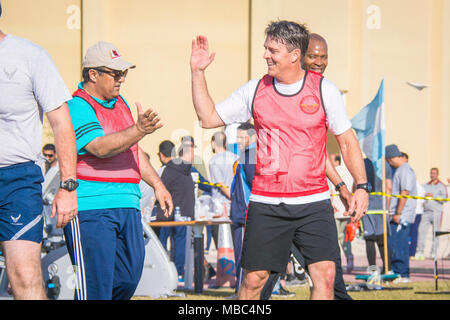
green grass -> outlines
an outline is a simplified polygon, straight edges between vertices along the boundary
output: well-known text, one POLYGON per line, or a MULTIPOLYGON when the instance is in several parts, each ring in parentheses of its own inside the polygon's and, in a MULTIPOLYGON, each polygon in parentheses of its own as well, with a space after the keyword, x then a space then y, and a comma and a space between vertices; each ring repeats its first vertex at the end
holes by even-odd
MULTIPOLYGON (((349 295, 355 300, 450 300, 450 294, 419 294, 415 292, 426 292, 435 293, 435 285, 434 281, 428 281, 426 282, 415 282, 399 284, 385 283, 383 285, 387 290, 378 290, 354 292, 349 292, 349 295)), ((177 293, 184 293, 185 297, 174 297, 162 298, 158 300, 225 300, 225 298, 230 296, 234 293, 234 289, 228 288, 221 288, 217 289, 208 289, 203 291, 203 294, 197 295, 192 291, 182 290, 178 290, 177 293)), ((283 298, 274 297, 273 300, 309 300, 309 286, 301 286, 299 287, 290 287, 289 290, 296 293, 295 297, 283 298)), ((450 291, 450 280, 440 280, 438 283, 438 291, 450 291)), ((155 300, 148 297, 135 297, 132 299, 141 300, 155 300)))

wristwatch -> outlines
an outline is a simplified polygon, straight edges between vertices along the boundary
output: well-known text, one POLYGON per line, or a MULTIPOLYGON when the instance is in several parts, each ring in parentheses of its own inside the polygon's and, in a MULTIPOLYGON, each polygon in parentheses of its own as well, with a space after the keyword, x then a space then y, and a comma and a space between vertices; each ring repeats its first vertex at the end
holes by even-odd
POLYGON ((371 191, 371 187, 369 183, 361 183, 363 184, 358 184, 356 185, 356 189, 363 189, 368 193, 372 192, 371 191))
POLYGON ((70 192, 76 190, 79 184, 76 180, 72 179, 67 179, 69 180, 61 181, 60 184, 60 188, 64 189, 70 192))
POLYGON ((335 188, 336 191, 339 192, 340 188, 345 185, 346 185, 344 181, 342 181, 336 185, 335 188))

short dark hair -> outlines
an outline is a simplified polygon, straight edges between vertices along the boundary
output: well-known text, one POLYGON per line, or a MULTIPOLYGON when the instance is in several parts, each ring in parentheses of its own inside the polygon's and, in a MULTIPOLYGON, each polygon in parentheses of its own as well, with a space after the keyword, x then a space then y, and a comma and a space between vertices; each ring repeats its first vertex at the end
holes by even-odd
POLYGON ((435 170, 439 175, 439 169, 437 167, 433 167, 429 170, 431 171, 435 170))
POLYGON ((45 145, 44 145, 42 149, 43 150, 50 150, 56 153, 56 148, 54 144, 50 143, 45 145))
POLYGON ((215 132, 212 137, 211 140, 213 142, 218 146, 226 147, 227 142, 226 140, 226 136, 224 132, 222 131, 217 131, 219 132, 215 132))
POLYGON ((240 124, 237 129, 238 130, 247 131, 247 133, 249 136, 253 136, 256 133, 253 125, 249 122, 245 122, 245 123, 240 124))
POLYGON ((173 154, 172 154, 175 147, 175 145, 169 140, 165 140, 161 142, 159 146, 159 152, 163 154, 164 156, 169 157, 173 156, 173 154))
POLYGON ((82 75, 83 83, 86 83, 90 81, 89 72, 89 70, 94 69, 98 72, 99 75, 101 75, 104 73, 94 68, 86 67, 88 68, 83 68, 82 71, 82 75))
POLYGON ((301 55, 304 56, 306 52, 308 47, 310 34, 305 24, 300 24, 292 21, 282 20, 277 21, 273 21, 269 23, 265 30, 266 37, 272 39, 276 40, 282 43, 287 46, 288 52, 298 48, 301 52, 301 55))

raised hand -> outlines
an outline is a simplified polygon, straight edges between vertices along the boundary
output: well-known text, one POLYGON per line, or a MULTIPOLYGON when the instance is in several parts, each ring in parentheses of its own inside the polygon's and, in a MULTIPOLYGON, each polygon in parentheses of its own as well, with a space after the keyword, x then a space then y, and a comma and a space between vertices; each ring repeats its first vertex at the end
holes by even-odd
POLYGON ((204 71, 214 59, 215 53, 209 54, 209 48, 208 39, 204 36, 198 35, 196 39, 192 40, 192 49, 190 61, 191 71, 193 72, 200 71, 204 71))
POLYGON ((160 119, 158 116, 158 114, 151 109, 150 108, 148 109, 144 112, 142 107, 140 103, 136 102, 137 109, 137 113, 138 117, 136 122, 136 126, 139 131, 145 134, 149 134, 152 133, 163 126, 163 124, 159 123, 160 119))

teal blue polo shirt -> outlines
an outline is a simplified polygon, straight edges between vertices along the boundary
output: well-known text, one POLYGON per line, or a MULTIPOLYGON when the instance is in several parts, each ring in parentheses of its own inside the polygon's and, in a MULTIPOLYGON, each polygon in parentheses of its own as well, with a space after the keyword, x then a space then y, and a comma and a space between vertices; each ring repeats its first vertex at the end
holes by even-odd
MULTIPOLYGON (((101 182, 84 180, 78 179, 79 185, 77 190, 78 202, 78 211, 88 210, 116 208, 135 208, 140 210, 140 206, 139 202, 141 195, 138 184, 130 183, 101 182)), ((78 155, 88 154, 84 147, 94 139, 105 135, 103 130, 97 118, 94 110, 85 100, 78 97, 73 97, 68 103, 70 114, 75 132, 77 151, 78 155)), ((118 99, 113 99, 109 101, 105 101, 92 97, 96 101, 106 108, 113 108, 118 99)), ((79 89, 83 89, 82 81, 78 86, 79 89)), ((124 100, 128 107, 128 103, 124 100)))

